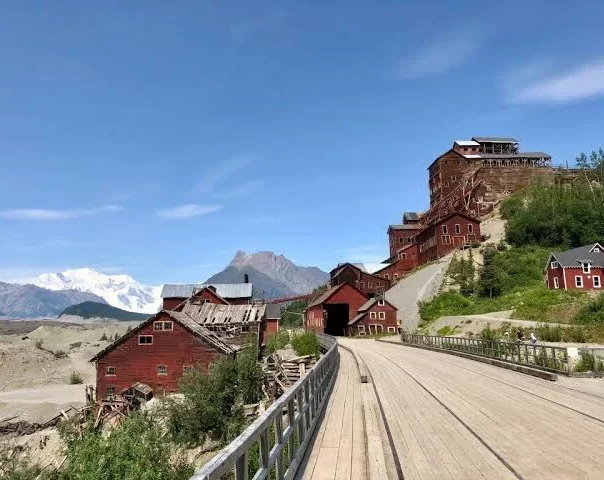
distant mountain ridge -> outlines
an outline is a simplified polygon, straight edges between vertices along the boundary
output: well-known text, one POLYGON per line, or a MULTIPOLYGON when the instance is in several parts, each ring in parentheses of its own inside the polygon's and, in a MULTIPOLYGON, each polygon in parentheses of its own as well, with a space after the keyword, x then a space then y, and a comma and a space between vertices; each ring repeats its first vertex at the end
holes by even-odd
POLYGON ((123 310, 104 303, 102 303, 91 301, 86 301, 78 304, 69 306, 58 315, 59 318, 63 316, 70 315, 77 316, 86 319, 96 318, 111 319, 121 321, 143 321, 147 319, 151 316, 150 314, 138 313, 123 310))
POLYGON ((40 287, 56 291, 75 290, 91 293, 104 299, 106 303, 123 310, 141 313, 155 313, 159 310, 161 286, 149 286, 141 284, 128 275, 107 275, 96 271, 90 268, 79 268, 57 273, 45 273, 33 279, 32 283, 40 287))
POLYGON ((25 285, 0 282, 0 310, 3 316, 18 318, 42 317, 55 316, 71 305, 87 301, 92 301, 102 303, 106 303, 104 299, 94 294, 71 289, 69 290, 55 291, 46 289, 30 284, 25 285))
POLYGON ((311 292, 315 288, 326 283, 329 279, 329 274, 316 267, 304 267, 298 266, 284 256, 265 251, 252 254, 248 254, 243 251, 238 251, 228 266, 222 271, 209 278, 205 283, 238 283, 243 281, 245 273, 249 276, 249 280, 253 285, 254 297, 276 298, 311 292))

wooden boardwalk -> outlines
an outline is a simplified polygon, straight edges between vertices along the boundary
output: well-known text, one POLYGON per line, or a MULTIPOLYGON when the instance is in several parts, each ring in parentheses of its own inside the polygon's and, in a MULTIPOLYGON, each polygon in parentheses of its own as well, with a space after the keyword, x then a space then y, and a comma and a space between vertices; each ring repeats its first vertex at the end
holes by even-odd
POLYGON ((446 354, 368 340, 340 339, 340 343, 352 349, 359 360, 366 365, 374 383, 360 384, 352 355, 341 349, 341 370, 306 466, 301 471, 300 478, 317 479, 382 478, 428 479, 604 479, 604 379, 561 379, 557 382, 551 382, 446 354))

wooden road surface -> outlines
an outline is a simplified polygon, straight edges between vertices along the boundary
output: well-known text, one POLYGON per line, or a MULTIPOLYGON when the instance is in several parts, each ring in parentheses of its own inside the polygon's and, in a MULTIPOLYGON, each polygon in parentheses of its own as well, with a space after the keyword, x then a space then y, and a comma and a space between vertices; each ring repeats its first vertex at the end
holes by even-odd
POLYGON ((371 375, 370 383, 360 385, 353 356, 341 348, 341 369, 306 465, 301 471, 300 478, 315 479, 378 479, 393 478, 418 479, 604 479, 604 379, 561 379, 556 383, 446 354, 364 339, 358 340, 342 338, 340 344, 351 349, 371 375))

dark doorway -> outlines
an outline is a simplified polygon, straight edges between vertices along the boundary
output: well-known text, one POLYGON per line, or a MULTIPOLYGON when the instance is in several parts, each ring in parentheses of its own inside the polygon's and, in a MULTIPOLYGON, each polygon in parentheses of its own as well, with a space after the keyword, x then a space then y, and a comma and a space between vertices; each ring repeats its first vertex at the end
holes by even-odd
POLYGON ((342 336, 346 335, 346 330, 349 319, 349 304, 326 304, 325 309, 326 320, 324 333, 336 336, 342 336))

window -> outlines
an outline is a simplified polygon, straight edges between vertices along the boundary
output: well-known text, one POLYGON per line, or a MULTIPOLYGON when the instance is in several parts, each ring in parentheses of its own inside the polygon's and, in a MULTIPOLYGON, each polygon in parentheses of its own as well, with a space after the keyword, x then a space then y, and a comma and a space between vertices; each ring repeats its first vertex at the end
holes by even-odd
POLYGON ((600 252, 600 248, 598 247, 594 247, 593 251, 594 253, 598 253, 600 252))
POLYGON ((400 244, 404 243, 404 238, 401 237, 398 239, 400 244))
POLYGON ((391 326, 387 327, 388 334, 389 333, 396 333, 396 327, 392 327, 391 326))
POLYGON ((601 288, 601 285, 600 276, 593 276, 593 287, 596 288, 601 288))
POLYGON ((406 259, 406 253, 402 253, 401 255, 401 259, 404 260, 406 259))
POLYGON ((583 272, 584 273, 589 274, 590 272, 591 266, 589 262, 582 262, 583 272))
POLYGON ((559 268, 559 263, 556 261, 552 261, 551 263, 551 267, 552 269, 556 269, 559 268))
POLYGON ((153 336, 151 335, 139 335, 139 345, 152 345, 153 343, 153 336))
POLYGON ((193 367, 189 365, 185 365, 184 367, 183 365, 183 373, 188 373, 192 371, 193 369, 193 367))
POLYGON ((580 276, 575 276, 575 286, 578 288, 583 288, 583 278, 580 276))
POLYGON ((370 319, 376 319, 376 312, 370 312, 370 319))
POLYGON ((154 323, 154 331, 172 331, 173 329, 173 322, 171 321, 157 321, 155 322, 154 323))
POLYGON ((456 176, 453 176, 451 177, 452 181, 456 181, 456 176))
POLYGON ((443 234, 447 234, 448 233, 447 226, 448 225, 442 225, 442 232, 443 234))
POLYGON ((473 224, 468 224, 468 233, 472 234, 473 232, 473 224))
POLYGON ((385 318, 385 312, 378 312, 379 319, 384 320, 385 318))
POLYGON ((559 288, 559 280, 556 276, 554 279, 554 288, 557 289, 559 288))
POLYGON ((455 224, 455 234, 459 235, 461 233, 461 229, 460 224, 455 224))
POLYGON ((168 370, 167 366, 163 365, 161 365, 157 367, 157 371, 158 375, 167 375, 168 371, 168 370))
POLYGON ((361 289, 364 288, 364 281, 361 281, 360 283, 360 287, 361 289))
POLYGON ((373 287, 373 282, 368 282, 368 287, 371 288, 373 287))
POLYGON ((113 386, 108 386, 107 389, 107 396, 110 397, 114 395, 115 395, 115 387, 113 386))
POLYGON ((393 280, 397 280, 398 278, 398 274, 394 274, 393 276, 393 280))
POLYGON ((450 235, 443 235, 441 236, 442 244, 450 244, 451 242, 451 240, 450 235))
POLYGON ((411 237, 407 238, 407 243, 413 243, 413 239, 414 238, 411 237))
POLYGON ((378 306, 384 306, 385 304, 385 302, 383 298, 379 298, 381 299, 378 299, 378 306))
POLYGON ((386 274, 384 275, 387 280, 389 280, 390 277, 389 274, 386 274))
POLYGON ((115 367, 107 367, 106 374, 108 376, 114 376, 116 375, 116 371, 115 367))

